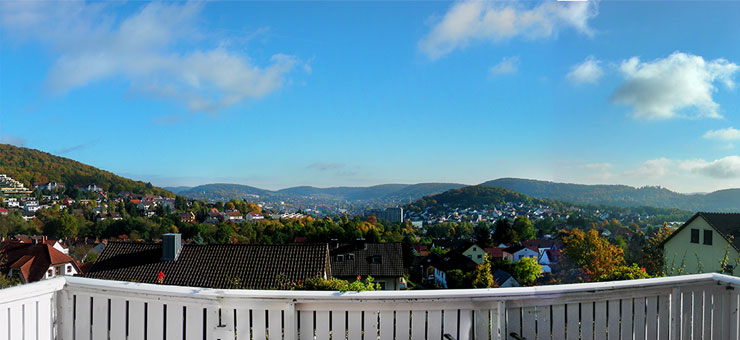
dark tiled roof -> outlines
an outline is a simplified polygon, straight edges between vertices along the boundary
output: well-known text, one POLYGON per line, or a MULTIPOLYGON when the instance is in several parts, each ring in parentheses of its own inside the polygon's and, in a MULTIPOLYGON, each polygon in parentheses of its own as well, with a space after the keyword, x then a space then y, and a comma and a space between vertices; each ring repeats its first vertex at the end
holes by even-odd
POLYGON ((494 272, 493 276, 494 280, 499 286, 501 285, 509 279, 509 278, 513 276, 507 272, 500 269, 499 269, 494 272))
POLYGON ((430 254, 427 258, 427 263, 444 272, 455 269, 459 269, 464 272, 468 272, 474 270, 478 267, 478 264, 468 257, 457 251, 450 251, 442 256, 440 256, 434 253, 430 254))
POLYGON ((727 213, 705 212, 697 212, 688 220, 665 240, 663 242, 661 246, 665 244, 665 243, 687 226, 698 217, 701 217, 716 230, 722 237, 728 241, 732 240, 732 245, 736 250, 740 251, 740 213, 727 213))
POLYGON ((352 278, 360 275, 364 277, 368 275, 375 277, 402 277, 404 272, 403 263, 402 248, 400 243, 354 243, 341 246, 331 250, 331 263, 332 275, 339 278, 352 278), (373 263, 373 256, 380 256, 380 263, 373 263), (337 255, 343 255, 343 262, 337 262, 337 255), (349 254, 353 254, 354 260, 349 260, 349 254))
POLYGON ((328 248, 326 244, 272 245, 221 244, 211 245, 183 245, 176 261, 160 261, 162 254, 162 244, 155 243, 109 242, 93 266, 85 276, 93 278, 151 283, 157 283, 157 276, 160 271, 166 274, 162 284, 186 286, 218 288, 267 289, 278 289, 281 277, 290 282, 316 277, 331 276, 328 260, 328 248))

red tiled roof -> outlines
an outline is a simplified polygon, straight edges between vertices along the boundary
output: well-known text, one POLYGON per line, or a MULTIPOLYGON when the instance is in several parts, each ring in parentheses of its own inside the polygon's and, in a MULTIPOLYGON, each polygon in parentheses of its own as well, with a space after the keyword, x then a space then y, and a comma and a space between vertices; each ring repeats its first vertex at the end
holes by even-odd
POLYGON ((62 253, 47 243, 40 244, 20 243, 9 243, 4 246, 2 250, 6 253, 8 263, 12 263, 11 268, 15 265, 20 269, 25 282, 34 282, 42 279, 50 266, 67 263, 75 263, 72 258, 62 253))
POLYGON ((491 257, 493 259, 498 259, 503 258, 503 254, 504 250, 503 248, 493 247, 495 248, 486 248, 484 249, 486 253, 488 253, 491 257))

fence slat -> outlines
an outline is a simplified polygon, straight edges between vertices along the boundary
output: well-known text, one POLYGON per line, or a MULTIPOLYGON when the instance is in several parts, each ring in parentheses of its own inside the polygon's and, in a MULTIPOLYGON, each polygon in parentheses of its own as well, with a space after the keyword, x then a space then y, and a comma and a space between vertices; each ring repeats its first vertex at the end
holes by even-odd
POLYGON ((75 340, 89 340, 91 328, 90 319, 91 310, 90 301, 91 297, 86 294, 77 294, 76 297, 75 326, 75 340))
POLYGON ((552 339, 551 338, 550 328, 551 324, 550 312, 550 306, 539 306, 536 308, 537 328, 537 339, 548 340, 552 339))
MULTIPOLYGON (((183 339, 183 323, 184 325, 183 304, 173 303, 167 303, 166 314, 166 330, 167 340, 179 340, 183 339)), ((229 312, 233 314, 233 309, 229 312)))
POLYGON ((740 305, 740 295, 737 288, 733 290, 725 293, 727 298, 727 311, 723 315, 723 329, 729 329, 729 333, 727 338, 733 340, 738 340, 740 335, 739 320, 738 319, 739 313, 738 312, 740 305))
MULTIPOLYGON (((54 294, 47 294, 39 298, 37 307, 39 320, 37 326, 38 327, 37 331, 38 339, 42 340, 47 340, 52 339, 53 334, 52 332, 54 325, 54 316, 51 314, 55 307, 53 304, 55 302, 54 298, 54 294)), ((0 323, 3 319, 0 314, 0 323)), ((0 308, 0 313, 3 311, 0 308)))
POLYGON ((126 340, 126 301, 118 297, 113 296, 115 297, 111 297, 110 310, 110 340, 126 340))
POLYGON ((607 318, 607 305, 606 301, 599 301, 594 304, 594 338, 597 340, 602 340, 606 339, 607 333, 606 334, 607 318))
POLYGON ((670 295, 662 295, 658 297, 658 332, 657 337, 661 339, 669 339, 670 326, 669 322, 670 318, 670 295))
POLYGON ((310 340, 314 339, 314 318, 313 311, 307 310, 302 310, 299 315, 300 335, 300 340, 310 340))
POLYGON ((565 339, 565 306, 561 304, 552 306, 552 338, 558 340, 565 339))
POLYGON ((522 331, 521 335, 525 338, 530 339, 535 339, 536 335, 536 312, 535 307, 526 307, 522 309, 522 331))
POLYGON ((620 300, 610 300, 607 302, 608 306, 608 318, 607 322, 608 332, 608 340, 618 340, 619 338, 621 312, 620 311, 621 306, 620 304, 620 300))
POLYGON ((267 330, 266 325, 266 310, 261 308, 257 308, 252 310, 252 335, 254 340, 266 340, 266 334, 267 330))
POLYGON ((28 300, 22 305, 23 314, 23 318, 22 322, 23 326, 23 331, 24 339, 36 339, 36 325, 37 321, 36 314, 36 304, 34 300, 28 300))
POLYGON ((721 289, 717 289, 712 291, 712 300, 712 326, 710 327, 711 331, 711 340, 717 340, 722 339, 723 334, 722 329, 722 320, 724 311, 724 298, 723 293, 721 289))
POLYGON ((646 320, 646 335, 648 339, 657 339, 657 335, 658 309, 657 304, 658 300, 657 296, 651 296, 646 299, 647 303, 646 320))
POLYGON ((442 323, 442 314, 441 310, 433 310, 428 312, 428 322, 427 339, 434 340, 441 339, 442 323))
POLYGON ((270 309, 268 313, 268 335, 271 340, 275 340, 276 339, 281 340, 283 335, 282 334, 282 309, 270 309))
POLYGON ((521 315, 522 311, 520 307, 516 307, 514 308, 508 308, 506 311, 506 334, 505 339, 514 340, 516 339, 510 334, 514 333, 520 335, 521 335, 521 315))
POLYGON ((692 328, 693 340, 700 340, 703 333, 703 302, 704 304, 703 295, 703 290, 693 290, 693 299, 692 324, 692 328))
POLYGON ((426 332, 426 311, 414 310, 416 311, 412 311, 411 326, 411 330, 412 340, 424 340, 426 332))
POLYGON ((590 340, 594 339, 594 303, 581 303, 581 339, 586 340, 590 340))
POLYGON ((454 338, 458 338, 458 310, 455 309, 449 310, 444 310, 443 315, 444 322, 443 323, 443 330, 444 334, 448 334, 454 338))
POLYGON ((643 297, 633 299, 634 317, 633 321, 634 329, 634 340, 646 340, 646 320, 645 316, 646 310, 646 299, 643 297))
POLYGON ((394 311, 380 311, 380 340, 394 340, 394 311))
POLYGON ((633 308, 633 299, 623 299, 621 302, 621 332, 620 330, 622 340, 633 340, 633 315, 634 317, 633 308))
POLYGON ((156 301, 149 301, 147 304, 147 326, 146 328, 147 340, 151 340, 156 339, 156 340, 163 339, 164 329, 164 320, 163 303, 156 301))
MULTIPOLYGON (((378 332, 379 328, 378 321, 379 313, 376 311, 365 311, 363 316, 364 320, 363 324, 364 326, 364 340, 376 340, 378 336, 378 332)), ((321 339, 318 336, 317 339, 321 339)))
POLYGON ((92 302, 92 339, 107 339, 108 335, 108 299, 98 296, 94 296, 92 302))
POLYGON ((576 303, 566 304, 566 309, 567 317, 566 324, 567 340, 575 340, 580 339, 580 320, 581 322, 580 313, 580 305, 576 303))
MULTIPOLYGON (((237 309, 236 330, 237 340, 251 340, 250 310, 242 308, 237 309)), ((189 325, 189 320, 186 320, 186 327, 190 326, 189 325)), ((190 308, 186 309, 188 314, 190 313, 190 308)), ((186 331, 186 333, 190 331, 186 331)))
POLYGON ((459 336, 456 340, 467 340, 471 339, 472 335, 473 319, 472 310, 462 310, 462 308, 459 312, 459 336))
POLYGON ((482 339, 489 340, 490 326, 490 309, 477 309, 474 311, 475 325, 475 329, 474 327, 475 334, 474 338, 477 340, 482 339))
POLYGON ((330 330, 329 317, 329 311, 317 311, 315 316, 315 320, 316 326, 315 325, 316 335, 316 339, 329 339, 330 330))
POLYGON ((348 339, 350 340, 357 339, 361 339, 362 333, 362 312, 358 311, 348 311, 348 339))
POLYGON ((8 311, 9 320, 8 327, 8 339, 12 340, 15 339, 22 339, 22 335, 23 331, 22 326, 22 312, 23 314, 22 304, 16 301, 10 304, 8 311))
POLYGON ((346 326, 346 311, 340 310, 335 310, 331 312, 332 322, 331 326, 332 330, 332 340, 342 340, 346 339, 346 335, 347 331, 346 326))
POLYGON ((685 340, 691 340, 692 334, 692 323, 693 299, 693 295, 691 291, 682 291, 681 295, 682 297, 681 327, 681 332, 680 339, 685 340))

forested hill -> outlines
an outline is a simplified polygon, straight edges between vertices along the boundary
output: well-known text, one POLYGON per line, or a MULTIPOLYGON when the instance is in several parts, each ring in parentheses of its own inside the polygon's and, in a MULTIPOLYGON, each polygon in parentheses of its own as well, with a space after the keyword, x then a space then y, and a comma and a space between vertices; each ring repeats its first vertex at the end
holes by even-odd
POLYGON ((153 186, 149 183, 124 178, 103 170, 66 158, 57 156, 37 150, 4 144, 0 144, 0 174, 5 174, 23 183, 28 187, 32 187, 35 182, 62 182, 68 186, 96 184, 100 186, 105 190, 113 193, 128 192, 143 194, 155 194, 164 196, 175 197, 172 193, 166 190, 153 186))
POLYGON ((440 211, 449 208, 470 208, 477 209, 510 203, 523 203, 527 205, 543 205, 553 207, 569 205, 568 203, 559 202, 547 199, 534 198, 527 195, 503 188, 482 186, 478 185, 449 190, 439 194, 424 197, 411 204, 406 205, 405 209, 420 211, 430 207, 432 211, 440 211))
POLYGON ((727 189, 704 194, 683 194, 671 191, 665 188, 650 186, 637 188, 624 185, 586 185, 513 178, 502 178, 480 184, 486 186, 504 188, 536 197, 582 204, 608 205, 625 207, 648 206, 664 208, 675 208, 693 211, 707 211, 740 212, 740 189, 727 189))
POLYGON ((660 208, 647 206, 621 207, 607 205, 575 204, 556 200, 536 198, 504 188, 479 185, 450 190, 439 194, 424 197, 413 203, 405 205, 404 208, 410 211, 420 212, 428 210, 434 213, 448 213, 456 208, 463 209, 491 209, 495 206, 502 207, 505 203, 522 204, 531 207, 546 206, 557 212, 564 212, 569 211, 573 208, 584 209, 592 212, 599 211, 615 214, 643 214, 653 216, 652 220, 645 221, 651 223, 661 223, 665 221, 682 221, 688 219, 693 213, 689 211, 672 208, 660 208))

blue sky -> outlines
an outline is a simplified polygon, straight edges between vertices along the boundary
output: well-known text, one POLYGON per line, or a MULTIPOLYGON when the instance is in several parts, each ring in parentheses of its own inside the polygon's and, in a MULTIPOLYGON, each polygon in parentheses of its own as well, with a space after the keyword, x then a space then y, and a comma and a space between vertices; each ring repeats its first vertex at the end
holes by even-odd
POLYGON ((598 2, 346 2, 110 2, 2 2, 0 8, 0 142, 35 148, 161 186, 232 182, 273 189, 299 185, 329 186, 392 183, 451 182, 474 184, 501 177, 520 177, 569 182, 664 186, 677 191, 693 193, 740 186, 740 124, 737 82, 740 73, 739 2, 602 1, 598 2))

